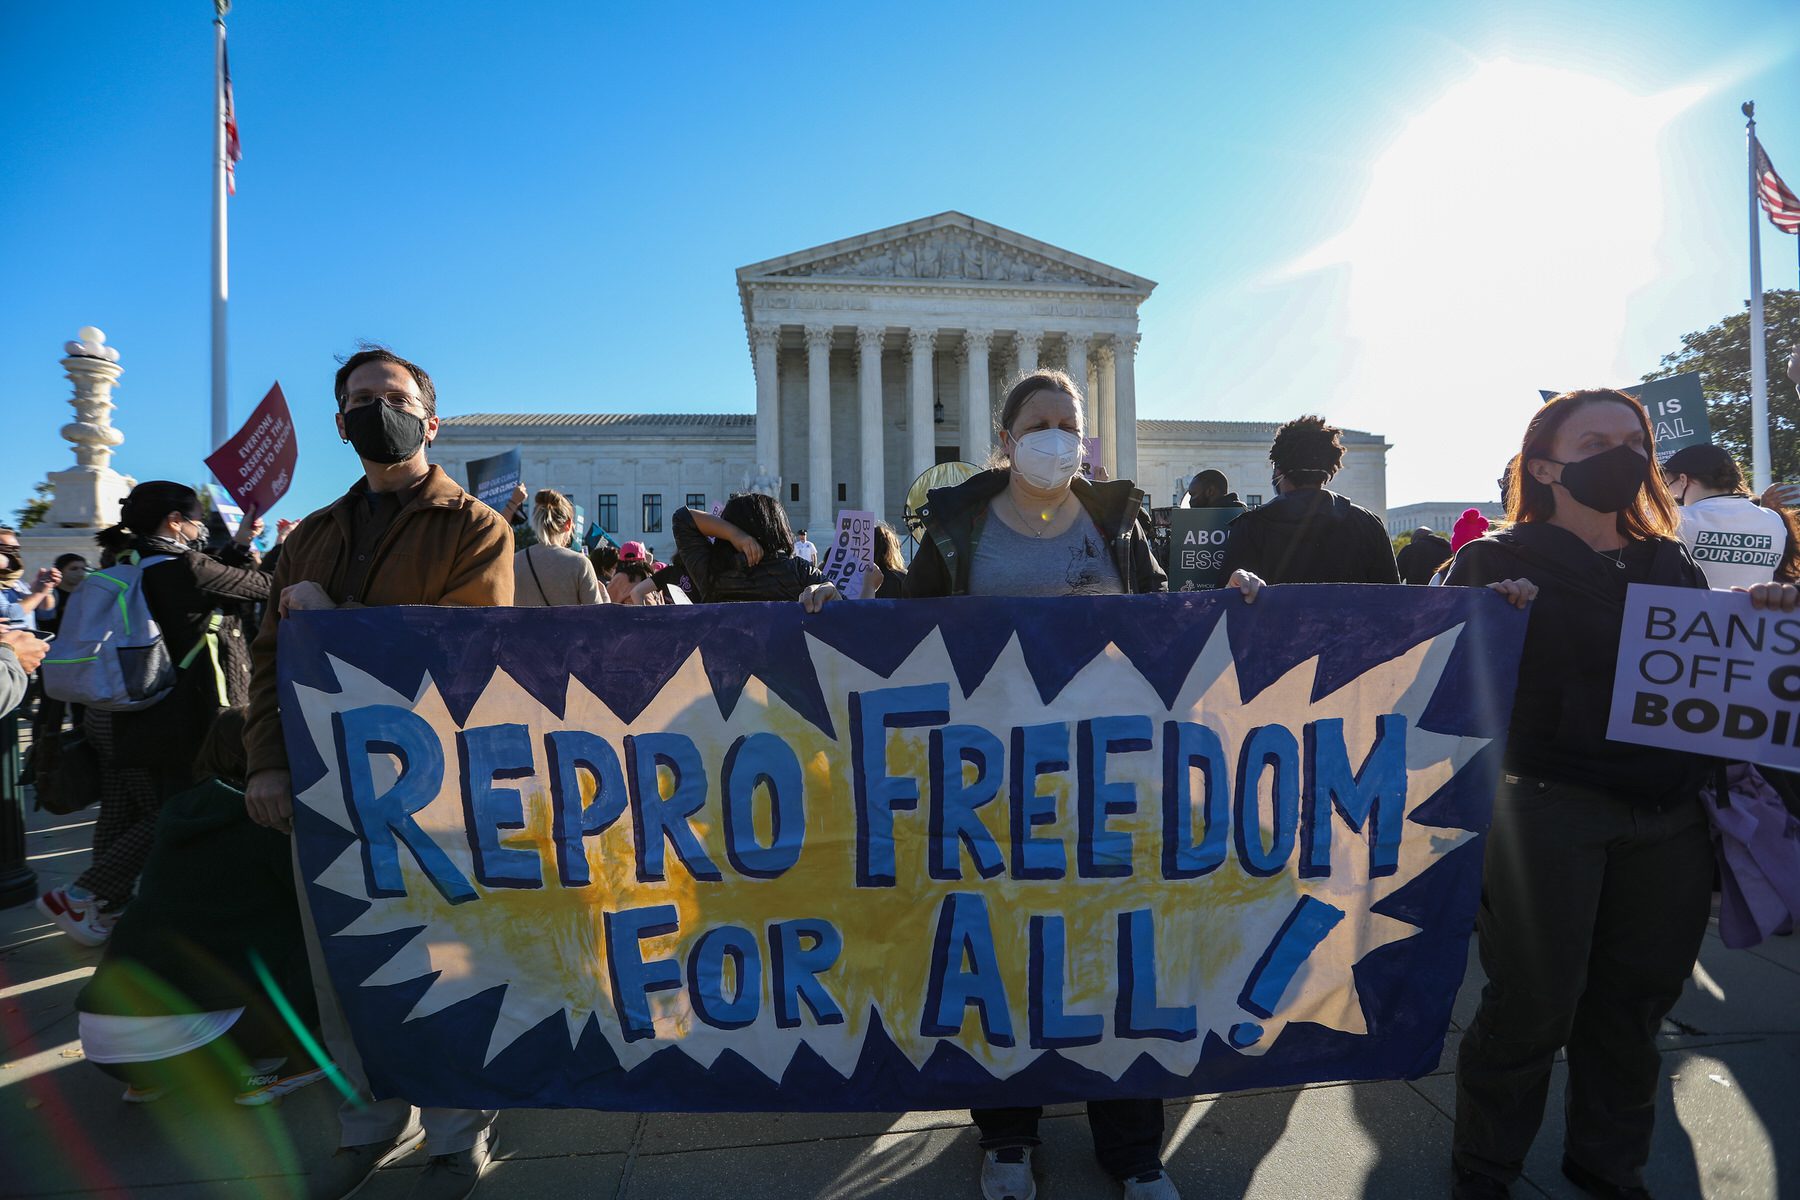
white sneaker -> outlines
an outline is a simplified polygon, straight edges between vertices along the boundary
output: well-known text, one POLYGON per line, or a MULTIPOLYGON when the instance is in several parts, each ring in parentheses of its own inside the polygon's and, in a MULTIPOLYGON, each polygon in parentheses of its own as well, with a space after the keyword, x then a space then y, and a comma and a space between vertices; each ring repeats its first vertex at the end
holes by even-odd
POLYGON ((980 1180, 983 1200, 1036 1200, 1036 1187, 1030 1164, 1032 1151, 1030 1147, 1012 1147, 985 1151, 980 1180))
POLYGON ((478 1134, 475 1142, 468 1150, 432 1155, 414 1183, 408 1200, 463 1200, 472 1194, 492 1162, 497 1139, 491 1126, 478 1134))
POLYGON ((1177 1188, 1164 1170, 1159 1169, 1123 1180, 1123 1194, 1126 1200, 1180 1200, 1177 1188))
POLYGON ((98 898, 77 899, 70 896, 65 888, 57 888, 40 895, 36 902, 37 909, 71 939, 84 946, 97 947, 106 942, 117 919, 117 914, 102 914, 98 898))
POLYGON ((316 1066, 284 1075, 277 1069, 265 1073, 254 1075, 245 1080, 248 1088, 235 1097, 235 1103, 242 1106, 260 1106, 268 1104, 323 1079, 328 1073, 328 1068, 316 1066))

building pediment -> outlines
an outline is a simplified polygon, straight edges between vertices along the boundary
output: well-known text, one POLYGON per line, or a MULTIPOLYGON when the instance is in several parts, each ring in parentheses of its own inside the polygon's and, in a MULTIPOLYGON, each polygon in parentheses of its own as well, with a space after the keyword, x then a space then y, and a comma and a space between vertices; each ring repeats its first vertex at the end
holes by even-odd
POLYGON ((867 280, 874 283, 926 285, 933 283, 1071 287, 1147 295, 1157 285, 1152 281, 957 212, 948 213, 850 238, 741 268, 737 273, 740 285, 757 281, 802 280, 836 283, 867 280))

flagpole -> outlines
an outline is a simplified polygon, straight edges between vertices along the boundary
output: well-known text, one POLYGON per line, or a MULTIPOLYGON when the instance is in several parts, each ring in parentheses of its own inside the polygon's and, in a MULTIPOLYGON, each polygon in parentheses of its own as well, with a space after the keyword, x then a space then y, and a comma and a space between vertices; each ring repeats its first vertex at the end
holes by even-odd
POLYGON ((228 287, 227 226, 227 158, 225 80, 226 29, 223 17, 229 9, 229 0, 215 0, 215 99, 213 187, 211 334, 211 427, 207 453, 223 444, 229 436, 227 373, 227 309, 228 287))
POLYGON ((1741 110, 1747 119, 1747 138, 1749 195, 1748 206, 1750 233, 1750 289, 1751 443, 1753 488, 1759 495, 1770 486, 1772 479, 1770 452, 1768 441, 1769 423, 1767 391, 1765 326, 1760 251, 1759 183, 1753 101, 1745 101, 1741 110))

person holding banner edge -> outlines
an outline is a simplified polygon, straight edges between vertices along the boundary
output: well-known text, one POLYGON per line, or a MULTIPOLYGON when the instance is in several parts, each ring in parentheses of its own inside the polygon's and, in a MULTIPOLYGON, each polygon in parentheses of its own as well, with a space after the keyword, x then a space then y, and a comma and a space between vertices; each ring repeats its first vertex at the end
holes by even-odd
MULTIPOLYGON (((1000 412, 998 448, 992 467, 953 487, 931 490, 922 513, 924 529, 906 581, 907 598, 971 595, 1051 596, 1161 592, 1167 589, 1167 577, 1153 554, 1142 494, 1130 480, 1092 481, 1079 476, 1084 429, 1081 396, 1073 378, 1058 370, 1041 370, 1023 377, 1009 391, 1000 412)), ((1162 1101, 1156 1099, 1090 1100, 1086 1110, 1099 1164, 1122 1184, 1127 1200, 1177 1200, 1178 1192, 1160 1160, 1164 1126, 1162 1101)), ((1030 1158, 1037 1144, 1041 1106, 973 1110, 984 1156, 979 1183, 984 1200, 1032 1200, 1037 1193, 1030 1158)), ((1254 576, 1242 572, 1231 580, 1252 601, 1262 585, 1254 576)))
MULTIPOLYGON (((271 585, 273 596, 252 649, 254 671, 245 737, 249 773, 245 809, 256 823, 293 833, 293 795, 278 707, 276 653, 281 620, 295 612, 370 605, 508 606, 513 602, 513 538, 501 515, 459 487, 425 456, 437 428, 434 385, 425 370, 382 347, 366 347, 344 360, 334 380, 339 435, 356 450, 364 473, 342 498, 305 518, 287 541, 271 585)), ((378 1170, 428 1141, 430 1158, 410 1193, 418 1200, 449 1200, 470 1195, 492 1158, 494 1111, 414 1107, 403 1097, 375 1100, 324 961, 296 853, 296 878, 304 933, 326 1047, 354 1093, 339 1109, 340 1148, 308 1175, 308 1196, 332 1200, 356 1192, 378 1170)))
MULTIPOLYGON (((1653 432, 1642 404, 1620 391, 1592 390, 1556 396, 1533 415, 1507 492, 1509 529, 1461 548, 1446 583, 1488 586, 1533 605, 1487 845, 1477 941, 1488 982, 1458 1055, 1452 1194, 1461 1200, 1505 1197, 1538 1131, 1556 1050, 1566 1048, 1569 1073, 1563 1173, 1591 1196, 1642 1199, 1660 1065, 1654 1037, 1692 968, 1707 924, 1714 867, 1711 839, 1697 792, 1706 765, 1692 756, 1607 741, 1606 732, 1626 588, 1633 582, 1704 588, 1707 581, 1676 533, 1676 509, 1656 464, 1653 432)), ((1752 605, 1792 612, 1800 595, 1791 585, 1749 588, 1752 605)))

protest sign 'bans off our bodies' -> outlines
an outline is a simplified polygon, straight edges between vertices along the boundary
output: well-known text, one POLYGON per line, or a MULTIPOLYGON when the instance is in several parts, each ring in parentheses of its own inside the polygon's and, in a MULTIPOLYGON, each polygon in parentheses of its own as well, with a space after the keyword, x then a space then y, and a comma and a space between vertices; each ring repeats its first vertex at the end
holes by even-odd
POLYGON ((1405 1076, 1435 1065, 1479 884, 1480 848, 1524 621, 1490 593, 1278 588, 1253 607, 1230 595, 838 605, 806 617, 793 605, 734 605, 670 612, 386 609, 304 616, 283 625, 283 709, 296 776, 301 863, 333 973, 375 1081, 425 1103, 717 1109, 905 1108, 1208 1091, 1302 1079, 1405 1076))
POLYGON ((1613 740, 1670 748, 1791 770, 1800 769, 1800 615, 1756 610, 1745 593, 1639 585, 1629 588, 1608 735, 1613 740))

